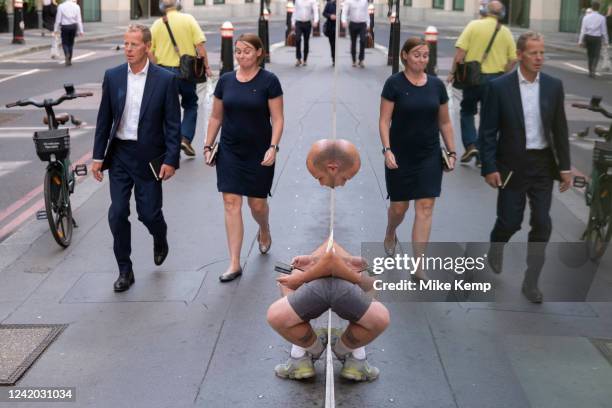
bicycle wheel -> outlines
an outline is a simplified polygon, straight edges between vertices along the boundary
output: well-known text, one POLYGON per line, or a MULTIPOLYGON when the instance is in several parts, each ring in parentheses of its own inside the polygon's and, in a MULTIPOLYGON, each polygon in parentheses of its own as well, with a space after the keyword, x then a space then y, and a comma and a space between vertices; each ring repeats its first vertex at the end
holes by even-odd
POLYGON ((587 254, 591 260, 596 261, 602 257, 608 247, 612 230, 609 222, 602 222, 596 219, 592 219, 589 223, 585 236, 587 248, 587 254))
POLYGON ((48 168, 45 175, 44 190, 45 209, 51 232, 55 240, 61 247, 65 248, 70 245, 73 231, 73 223, 67 183, 63 175, 63 168, 59 167, 48 168))

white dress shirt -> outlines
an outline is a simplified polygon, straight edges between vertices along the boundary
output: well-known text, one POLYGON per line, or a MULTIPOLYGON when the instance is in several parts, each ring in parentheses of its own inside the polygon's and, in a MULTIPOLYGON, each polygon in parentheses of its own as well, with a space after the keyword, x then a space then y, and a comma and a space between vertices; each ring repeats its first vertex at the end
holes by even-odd
POLYGON ((345 0, 342 6, 342 14, 341 19, 342 23, 352 22, 357 23, 366 23, 369 29, 370 19, 368 11, 368 7, 369 5, 368 0, 345 0))
POLYGON ((316 25, 319 21, 319 15, 318 0, 295 0, 294 11, 292 15, 292 25, 295 25, 295 21, 300 21, 304 22, 311 21, 316 25))
POLYGON ((149 65, 148 59, 143 70, 134 75, 128 63, 128 73, 126 97, 124 110, 118 126, 116 136, 118 139, 136 141, 138 138, 138 128, 141 106, 149 65))
POLYGON ((545 136, 541 117, 540 104, 540 74, 538 73, 534 82, 530 82, 523 76, 520 66, 517 70, 518 74, 519 82, 526 137, 526 149, 543 149, 549 146, 545 136))
POLYGON ((81 10, 78 4, 77 4, 71 0, 67 0, 58 6, 56 16, 54 31, 59 33, 61 25, 67 25, 78 24, 78 33, 84 33, 82 21, 81 16, 81 10))
POLYGON ((579 44, 583 43, 584 36, 587 35, 598 37, 602 37, 603 44, 608 44, 608 37, 606 21, 606 17, 597 12, 592 12, 592 13, 585 15, 583 19, 579 39, 579 44))

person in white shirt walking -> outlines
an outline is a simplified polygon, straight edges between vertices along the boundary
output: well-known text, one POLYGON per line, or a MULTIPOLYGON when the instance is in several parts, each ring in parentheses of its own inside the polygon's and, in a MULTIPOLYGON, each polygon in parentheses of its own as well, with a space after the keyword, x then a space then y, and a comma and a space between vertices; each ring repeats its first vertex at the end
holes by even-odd
POLYGON ((599 13, 600 5, 599 1, 593 1, 591 5, 592 12, 583 17, 578 44, 582 47, 586 47, 587 51, 588 63, 589 77, 595 78, 597 65, 600 57, 602 44, 608 44, 608 36, 606 22, 606 18, 599 13))
POLYGON ((341 21, 344 28, 348 27, 351 41, 351 54, 353 63, 353 67, 357 67, 356 42, 358 36, 359 38, 360 47, 359 54, 359 67, 364 68, 364 64, 366 41, 366 34, 369 27, 368 0, 345 0, 345 1, 342 7, 342 16, 341 21))
POLYGON ((68 66, 72 65, 73 50, 75 37, 77 34, 82 36, 84 33, 81 15, 81 10, 76 0, 67 0, 58 6, 54 28, 54 35, 61 31, 62 46, 65 57, 65 65, 68 66))
POLYGON ((295 8, 292 17, 292 28, 295 32, 296 38, 296 62, 295 66, 298 67, 302 65, 306 67, 309 50, 309 40, 313 24, 316 26, 319 22, 319 15, 318 0, 295 0, 295 8), (302 53, 301 44, 302 36, 304 37, 303 60, 302 59, 302 53))

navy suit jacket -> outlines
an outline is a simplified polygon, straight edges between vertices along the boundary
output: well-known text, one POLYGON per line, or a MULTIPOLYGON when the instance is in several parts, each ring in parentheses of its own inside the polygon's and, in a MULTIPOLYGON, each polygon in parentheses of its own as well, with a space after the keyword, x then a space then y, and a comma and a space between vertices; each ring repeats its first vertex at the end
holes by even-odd
MULTIPOLYGON (((177 82, 174 74, 149 62, 140 113, 137 133, 138 153, 137 162, 146 165, 149 161, 166 153, 164 163, 179 168, 181 135, 180 130, 181 115, 178 94, 177 82)), ((93 152, 93 160, 104 160, 106 165, 112 161, 112 152, 111 145, 116 135, 119 123, 122 117, 126 100, 128 67, 126 63, 117 67, 107 70, 104 77, 102 97, 97 119, 93 152)))
MULTIPOLYGON (((508 186, 520 184, 523 178, 526 164, 526 141, 525 124, 517 70, 491 81, 482 109, 479 136, 480 152, 483 176, 498 171, 502 173, 502 177, 510 171, 514 172, 508 186)), ((570 170, 570 154, 567 122, 564 107, 564 93, 562 81, 540 72, 540 88, 539 103, 544 133, 554 157, 554 168, 551 168, 551 175, 559 179, 559 171, 570 170)))

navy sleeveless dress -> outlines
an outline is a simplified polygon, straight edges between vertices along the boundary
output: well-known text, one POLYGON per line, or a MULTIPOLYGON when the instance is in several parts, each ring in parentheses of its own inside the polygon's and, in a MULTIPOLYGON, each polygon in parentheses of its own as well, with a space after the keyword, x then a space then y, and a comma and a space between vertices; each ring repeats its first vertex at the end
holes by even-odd
POLYGON ((274 165, 267 167, 260 164, 271 144, 272 132, 271 119, 268 101, 283 94, 279 79, 272 73, 261 68, 252 80, 245 82, 240 82, 236 77, 236 72, 230 72, 223 75, 219 79, 213 95, 223 102, 223 117, 220 142, 216 161, 217 187, 219 192, 229 193, 258 198, 266 198, 270 193, 274 175, 274 165))
POLYGON ((428 75, 426 84, 422 86, 416 86, 410 83, 402 71, 388 78, 384 86, 381 96, 390 101, 394 102, 390 132, 390 146, 399 168, 391 170, 385 166, 385 177, 388 194, 391 201, 407 201, 424 198, 434 198, 440 196, 443 170, 440 149, 440 141, 438 121, 438 114, 440 105, 447 103, 449 99, 443 82, 437 77, 428 75))

